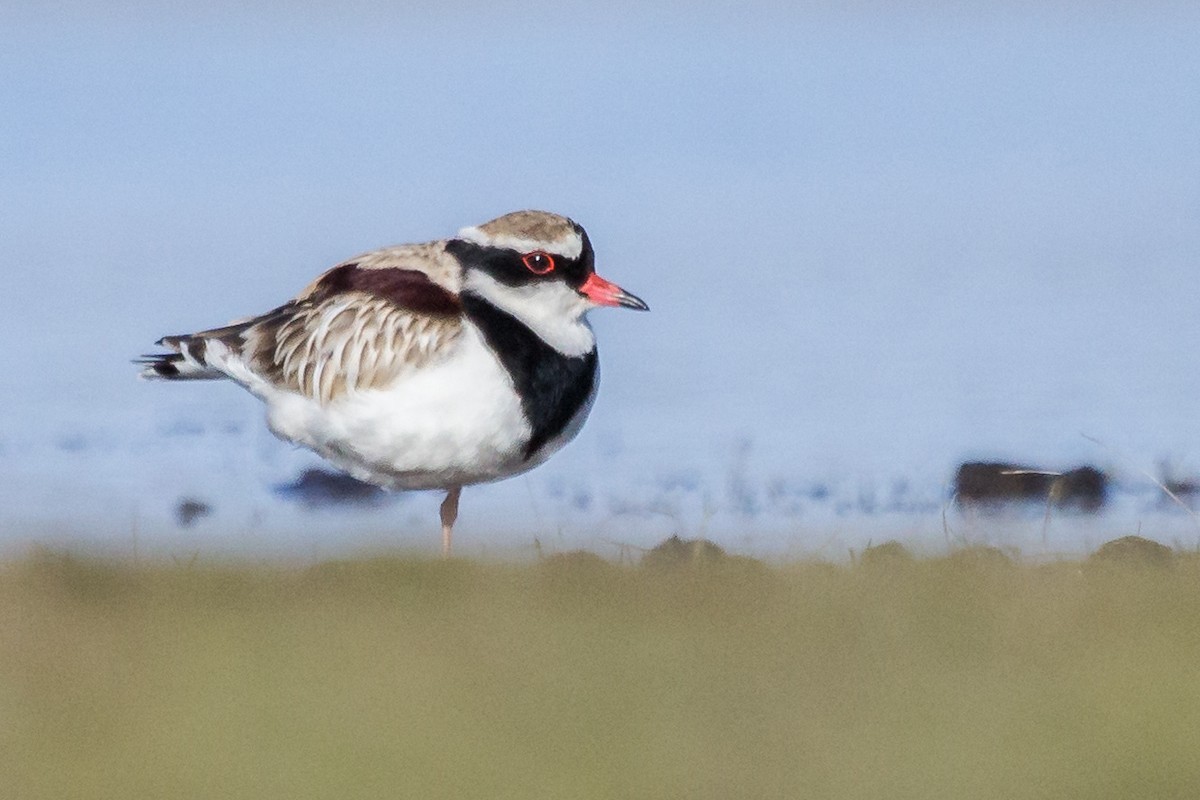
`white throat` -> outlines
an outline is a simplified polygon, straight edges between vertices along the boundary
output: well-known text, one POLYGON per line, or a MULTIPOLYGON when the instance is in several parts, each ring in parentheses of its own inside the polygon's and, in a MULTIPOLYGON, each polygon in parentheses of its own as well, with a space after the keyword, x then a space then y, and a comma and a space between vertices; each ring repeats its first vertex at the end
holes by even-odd
POLYGON ((594 306, 577 292, 561 282, 534 284, 518 287, 505 285, 486 273, 472 268, 464 275, 464 289, 472 291, 523 323, 551 347, 568 357, 577 357, 590 352, 595 346, 594 334, 583 315, 594 306))

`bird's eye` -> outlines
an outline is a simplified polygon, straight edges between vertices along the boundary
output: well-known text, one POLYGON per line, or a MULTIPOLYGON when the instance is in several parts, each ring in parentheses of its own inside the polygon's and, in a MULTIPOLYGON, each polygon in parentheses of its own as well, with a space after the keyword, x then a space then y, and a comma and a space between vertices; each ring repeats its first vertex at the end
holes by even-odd
POLYGON ((550 254, 540 251, 525 254, 522 259, 525 266, 533 273, 539 275, 544 275, 553 271, 555 267, 555 263, 553 258, 550 254))

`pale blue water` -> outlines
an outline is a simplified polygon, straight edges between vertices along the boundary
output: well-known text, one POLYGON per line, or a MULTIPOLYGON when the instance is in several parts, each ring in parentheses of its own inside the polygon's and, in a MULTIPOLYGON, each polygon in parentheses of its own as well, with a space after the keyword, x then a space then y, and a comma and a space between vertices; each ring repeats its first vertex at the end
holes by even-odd
POLYGON ((652 314, 597 312, 604 380, 597 408, 579 440, 534 474, 465 494, 458 543, 465 553, 544 548, 647 546, 669 532, 708 536, 747 553, 830 555, 892 534, 926 547, 944 544, 945 485, 962 458, 1010 458, 1055 468, 1096 462, 1123 482, 1114 511, 1099 521, 1057 515, 992 522, 947 512, 950 535, 1050 551, 1080 549, 1110 533, 1143 532, 1193 545, 1200 537, 1192 517, 1163 511, 1145 471, 1166 458, 1180 474, 1200 473, 1198 264, 1200 255, 1200 12, 1187 5, 1130 8, 899 12, 870 3, 851 11, 775 6, 494 6, 405 13, 382 4, 116 9, 108 3, 0 7, 0 347, 0 531, 10 546, 35 540, 186 552, 248 549, 306 557, 365 545, 434 547, 436 495, 416 495, 372 511, 310 515, 271 492, 316 460, 271 438, 255 400, 231 386, 160 386, 134 382, 128 361, 161 335, 208 326, 278 305, 325 267, 369 247, 443 236, 514 208, 541 207, 572 215, 590 230, 602 274, 650 301, 652 314), (182 496, 206 499, 216 511, 185 531, 174 526, 173 509, 182 496))

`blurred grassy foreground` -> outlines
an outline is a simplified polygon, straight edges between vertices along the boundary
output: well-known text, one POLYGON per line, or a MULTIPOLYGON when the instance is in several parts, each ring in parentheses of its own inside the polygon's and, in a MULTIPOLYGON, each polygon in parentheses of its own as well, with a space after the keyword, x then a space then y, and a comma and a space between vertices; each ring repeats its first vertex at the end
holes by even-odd
POLYGON ((882 559, 852 567, 806 564, 769 567, 736 558, 679 569, 618 567, 579 555, 519 566, 384 558, 296 567, 252 565, 129 565, 44 553, 0 566, 0 797, 8 798, 1163 798, 1200 797, 1200 564, 1183 558, 1168 566, 1013 565, 997 558, 882 559))

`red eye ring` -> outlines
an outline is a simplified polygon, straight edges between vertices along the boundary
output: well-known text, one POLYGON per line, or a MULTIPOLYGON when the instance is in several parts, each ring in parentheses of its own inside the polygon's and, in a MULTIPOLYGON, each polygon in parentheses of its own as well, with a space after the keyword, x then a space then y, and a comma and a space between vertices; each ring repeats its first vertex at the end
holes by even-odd
POLYGON ((526 268, 531 272, 538 275, 544 275, 548 274, 554 270, 556 265, 553 256, 543 251, 534 251, 523 256, 522 260, 526 268))

